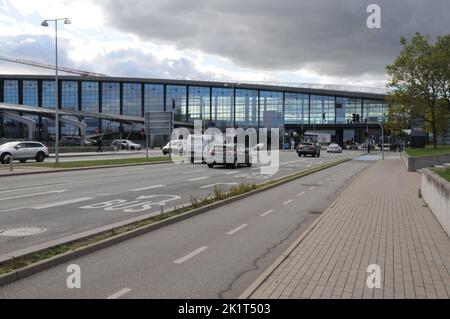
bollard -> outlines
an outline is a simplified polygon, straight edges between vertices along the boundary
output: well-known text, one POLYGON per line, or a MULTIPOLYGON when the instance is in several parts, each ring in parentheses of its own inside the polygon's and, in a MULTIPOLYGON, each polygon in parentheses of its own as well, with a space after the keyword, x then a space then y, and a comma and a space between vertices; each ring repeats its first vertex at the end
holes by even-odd
POLYGON ((13 158, 11 155, 9 158, 9 167, 10 171, 13 171, 13 158))

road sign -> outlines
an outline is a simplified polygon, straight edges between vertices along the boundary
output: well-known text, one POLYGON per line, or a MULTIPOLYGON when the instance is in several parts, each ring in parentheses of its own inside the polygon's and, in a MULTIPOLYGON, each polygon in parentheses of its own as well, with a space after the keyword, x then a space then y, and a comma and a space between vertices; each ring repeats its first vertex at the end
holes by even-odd
POLYGON ((145 131, 146 135, 171 135, 173 128, 173 112, 145 112, 144 117, 145 115, 145 131))

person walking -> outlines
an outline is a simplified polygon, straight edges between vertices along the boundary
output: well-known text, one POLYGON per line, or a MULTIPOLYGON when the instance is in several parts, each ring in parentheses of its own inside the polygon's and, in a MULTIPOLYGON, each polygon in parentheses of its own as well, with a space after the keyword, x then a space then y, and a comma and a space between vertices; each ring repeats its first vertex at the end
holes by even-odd
POLYGON ((102 147, 101 149, 102 144, 102 140, 100 139, 98 139, 97 142, 97 153, 100 153, 98 152, 102 153, 102 147))

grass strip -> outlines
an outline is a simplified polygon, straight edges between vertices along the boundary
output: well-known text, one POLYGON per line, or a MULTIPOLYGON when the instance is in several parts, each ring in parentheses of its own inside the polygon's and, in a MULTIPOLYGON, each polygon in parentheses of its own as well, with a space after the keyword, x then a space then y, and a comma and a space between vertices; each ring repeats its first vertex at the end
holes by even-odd
POLYGON ((438 145, 436 149, 433 148, 433 146, 428 145, 424 148, 414 149, 409 148, 405 149, 406 153, 411 157, 419 157, 437 155, 441 155, 450 154, 450 145, 438 145))
POLYGON ((446 168, 433 168, 432 171, 440 176, 450 182, 450 167, 446 168))

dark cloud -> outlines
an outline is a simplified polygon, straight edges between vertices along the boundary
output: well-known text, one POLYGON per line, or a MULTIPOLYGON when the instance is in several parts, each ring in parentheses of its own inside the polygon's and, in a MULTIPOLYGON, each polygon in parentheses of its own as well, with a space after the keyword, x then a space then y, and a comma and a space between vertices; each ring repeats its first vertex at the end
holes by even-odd
POLYGON ((417 31, 433 36, 447 33, 450 28, 450 2, 446 0, 346 0, 340 1, 328 0, 152 0, 105 0, 100 2, 106 14, 108 24, 119 30, 133 33, 144 39, 172 44, 181 49, 192 49, 229 58, 235 63, 241 66, 267 70, 295 70, 305 67, 315 70, 322 75, 337 76, 356 76, 366 74, 381 75, 385 73, 385 65, 391 62, 399 52, 399 40, 401 36, 409 37, 417 31), (365 8, 371 3, 378 3, 382 9, 382 29, 367 29, 366 22, 368 15, 365 8))
MULTIPOLYGON (((70 45, 70 41, 63 39, 59 39, 59 49, 58 53, 59 65, 106 74, 112 76, 120 76, 181 79, 191 78, 195 79, 218 80, 218 75, 212 72, 200 72, 192 61, 186 58, 175 59, 163 58, 158 58, 151 54, 144 53, 143 51, 136 49, 122 49, 109 52, 103 55, 96 55, 93 60, 81 62, 72 60, 69 55, 70 45)), ((43 63, 54 64, 54 39, 48 36, 24 35, 18 36, 0 36, 0 49, 1 55, 6 57, 26 59, 43 63)), ((54 72, 44 69, 7 62, 0 60, 0 73, 51 74, 54 72)))

